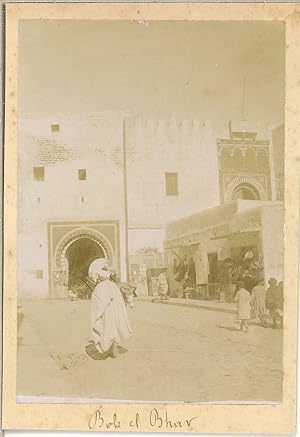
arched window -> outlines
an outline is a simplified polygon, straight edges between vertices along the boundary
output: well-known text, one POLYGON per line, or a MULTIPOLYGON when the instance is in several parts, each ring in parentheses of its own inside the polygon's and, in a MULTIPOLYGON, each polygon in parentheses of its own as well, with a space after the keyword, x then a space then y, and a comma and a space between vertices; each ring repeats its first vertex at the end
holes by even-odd
POLYGON ((255 170, 256 166, 256 159, 255 154, 252 148, 247 148, 245 154, 245 158, 244 160, 245 164, 245 168, 249 170, 255 170))
POLYGON ((222 150, 220 156, 220 166, 222 169, 227 168, 232 168, 233 164, 232 163, 232 158, 228 149, 226 148, 222 150))
POLYGON ((264 169, 268 167, 268 162, 267 155, 265 151, 266 150, 260 149, 257 154, 257 168, 262 169, 264 169))
POLYGON ((235 169, 239 169, 244 167, 244 162, 241 150, 240 149, 236 149, 233 154, 233 165, 235 169))
POLYGON ((245 184, 241 184, 236 187, 232 194, 232 200, 236 200, 240 199, 247 200, 258 200, 260 199, 259 194, 255 187, 250 184, 249 184, 243 183, 245 184))

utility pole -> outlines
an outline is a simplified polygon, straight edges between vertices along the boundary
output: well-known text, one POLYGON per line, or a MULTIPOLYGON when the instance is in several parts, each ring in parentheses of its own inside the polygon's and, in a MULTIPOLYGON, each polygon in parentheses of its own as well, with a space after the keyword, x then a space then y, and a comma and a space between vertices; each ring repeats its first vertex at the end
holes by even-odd
POLYGON ((125 258, 126 268, 126 281, 130 281, 129 266, 129 260, 128 237, 128 192, 127 169, 127 151, 126 122, 126 118, 123 118, 123 178, 124 200, 124 215, 125 237, 125 254, 126 260, 125 258))
POLYGON ((244 133, 244 135, 247 130, 246 127, 245 110, 245 101, 246 83, 246 76, 244 76, 243 88, 242 103, 242 130, 244 133))
POLYGON ((242 120, 243 122, 247 121, 245 119, 245 99, 246 83, 246 76, 244 76, 243 89, 242 106, 242 120))

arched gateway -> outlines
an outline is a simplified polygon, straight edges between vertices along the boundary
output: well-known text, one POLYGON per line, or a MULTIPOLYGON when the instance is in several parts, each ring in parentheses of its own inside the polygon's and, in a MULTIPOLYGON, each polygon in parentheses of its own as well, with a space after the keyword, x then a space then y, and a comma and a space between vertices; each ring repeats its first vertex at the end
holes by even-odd
POLYGON ((74 285, 80 284, 87 277, 90 264, 97 258, 105 258, 107 265, 117 270, 115 252, 109 239, 102 233, 95 229, 87 227, 79 227, 65 233, 57 241, 53 249, 51 263, 51 270, 50 293, 51 297, 63 298, 67 297, 69 289, 74 285))

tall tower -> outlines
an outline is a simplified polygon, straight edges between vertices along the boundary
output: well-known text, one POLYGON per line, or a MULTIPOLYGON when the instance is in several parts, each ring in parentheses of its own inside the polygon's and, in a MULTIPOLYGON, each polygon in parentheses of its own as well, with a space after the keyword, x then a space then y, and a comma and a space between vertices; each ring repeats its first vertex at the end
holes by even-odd
POLYGON ((269 140, 258 140, 256 129, 247 129, 244 119, 242 122, 229 122, 229 138, 225 139, 217 139, 219 170, 220 197, 221 203, 238 199, 253 200, 272 200, 269 155, 269 140))

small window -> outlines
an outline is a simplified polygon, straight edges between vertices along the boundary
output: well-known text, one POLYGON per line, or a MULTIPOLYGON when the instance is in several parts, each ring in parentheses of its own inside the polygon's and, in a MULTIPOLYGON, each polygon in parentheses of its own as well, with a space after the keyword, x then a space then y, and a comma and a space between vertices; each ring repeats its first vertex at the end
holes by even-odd
POLYGON ((44 167, 33 167, 33 174, 34 180, 39 181, 44 181, 44 167))
POLYGON ((58 124, 52 124, 51 127, 51 131, 55 133, 55 132, 59 132, 60 130, 60 125, 58 124))
POLYGON ((169 196, 177 196, 178 194, 178 174, 176 173, 165 173, 166 191, 166 195, 169 196))
POLYGON ((38 279, 43 279, 43 270, 36 270, 35 275, 37 280, 38 279))
POLYGON ((86 180, 86 169, 78 169, 78 179, 81 180, 86 180))

